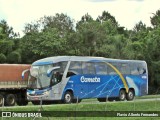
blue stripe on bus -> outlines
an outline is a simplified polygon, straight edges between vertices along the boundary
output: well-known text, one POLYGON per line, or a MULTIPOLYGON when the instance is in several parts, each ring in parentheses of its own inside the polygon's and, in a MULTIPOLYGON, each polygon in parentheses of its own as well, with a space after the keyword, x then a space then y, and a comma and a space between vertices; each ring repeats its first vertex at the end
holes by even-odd
MULTIPOLYGON (((124 88, 124 85, 119 75, 74 75, 76 76, 71 76, 67 83, 65 88, 63 92, 62 99, 63 99, 64 94, 68 89, 73 90, 74 96, 76 100, 77 96, 79 99, 94 98, 114 97, 118 97, 119 95, 119 90, 122 88, 124 88), (81 81, 82 77, 83 76, 86 78, 91 78, 89 79, 96 78, 94 77, 100 78, 100 82, 85 82, 81 81)), ((146 94, 147 84, 146 79, 143 79, 142 76, 137 75, 124 75, 125 78, 129 88, 134 88, 135 90, 135 94, 136 96, 140 96, 146 94)), ((145 76, 144 74, 143 76, 145 76)))
POLYGON ((37 66, 40 65, 38 66, 44 65, 48 65, 53 64, 53 61, 50 61, 46 62, 36 62, 31 65, 37 66))

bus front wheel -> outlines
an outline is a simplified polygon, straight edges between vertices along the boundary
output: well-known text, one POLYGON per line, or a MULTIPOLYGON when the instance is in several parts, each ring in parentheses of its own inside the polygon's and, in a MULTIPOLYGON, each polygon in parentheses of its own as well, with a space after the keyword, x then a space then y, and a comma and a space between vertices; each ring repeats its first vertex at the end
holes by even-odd
POLYGON ((126 96, 126 98, 128 101, 132 101, 133 100, 135 95, 134 90, 129 90, 126 96))
POLYGON ((64 96, 64 103, 65 103, 69 104, 73 102, 73 94, 69 91, 67 91, 64 96))

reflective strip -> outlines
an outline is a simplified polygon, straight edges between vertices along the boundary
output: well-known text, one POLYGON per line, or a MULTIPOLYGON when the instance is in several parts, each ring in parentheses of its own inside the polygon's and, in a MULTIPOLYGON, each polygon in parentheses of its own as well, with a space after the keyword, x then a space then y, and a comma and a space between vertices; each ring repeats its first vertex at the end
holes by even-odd
POLYGON ((115 71, 120 77, 123 83, 125 88, 126 88, 126 93, 127 91, 127 94, 129 89, 125 79, 124 78, 121 72, 115 67, 111 64, 107 62, 104 63, 108 64, 111 68, 113 68, 115 71))

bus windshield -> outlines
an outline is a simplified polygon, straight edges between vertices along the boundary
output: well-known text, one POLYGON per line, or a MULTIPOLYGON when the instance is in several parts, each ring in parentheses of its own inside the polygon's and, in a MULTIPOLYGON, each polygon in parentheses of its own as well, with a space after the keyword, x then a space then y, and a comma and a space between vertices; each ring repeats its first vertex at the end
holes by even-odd
POLYGON ((30 71, 29 82, 28 87, 34 89, 38 89, 48 87, 50 85, 50 81, 51 77, 48 77, 47 74, 47 70, 53 67, 53 65, 43 65, 41 66, 32 66, 31 70, 30 71))
POLYGON ((61 82, 62 78, 67 62, 61 62, 57 63, 48 65, 32 66, 30 70, 30 74, 29 78, 28 82, 29 80, 28 87, 30 89, 41 89, 51 86, 49 85, 54 85, 60 82, 61 82), (60 70, 59 68, 57 72, 57 70, 55 71, 53 71, 53 73, 49 78, 47 75, 47 71, 52 68, 56 66, 60 66, 60 70), (56 80, 55 77, 56 79, 58 75, 59 79, 56 80), (55 74, 56 72, 56 76, 55 74), (59 73, 61 74, 58 74, 59 73))

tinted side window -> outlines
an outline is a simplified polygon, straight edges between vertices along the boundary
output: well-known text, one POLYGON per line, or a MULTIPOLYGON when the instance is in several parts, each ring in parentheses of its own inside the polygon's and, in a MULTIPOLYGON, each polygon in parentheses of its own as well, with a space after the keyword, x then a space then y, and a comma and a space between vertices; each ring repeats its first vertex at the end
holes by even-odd
POLYGON ((139 74, 145 74, 146 72, 146 67, 145 63, 139 63, 138 68, 139 74))
POLYGON ((129 64, 125 63, 121 63, 120 66, 120 70, 122 74, 130 74, 130 69, 129 64))
POLYGON ((66 61, 62 62, 60 62, 53 64, 53 67, 60 66, 60 67, 59 71, 63 73, 65 69, 68 62, 66 61))
POLYGON ((146 64, 144 62, 140 63, 141 62, 134 62, 136 63, 131 63, 130 67, 131 65, 131 74, 134 75, 138 75, 145 74, 147 71, 146 64))
POLYGON ((82 65, 80 61, 71 61, 69 69, 67 75, 67 77, 75 75, 83 73, 82 72, 82 65))
POLYGON ((138 64, 136 63, 131 63, 130 66, 132 76, 133 75, 139 75, 138 64))
POLYGON ((105 63, 95 63, 96 74, 101 75, 106 75, 107 73, 107 64, 105 63))
MULTIPOLYGON (((63 75, 64 72, 68 62, 66 61, 62 62, 60 62, 53 64, 53 67, 60 66, 60 69, 56 70, 56 78, 58 78, 58 82, 61 82, 63 75)), ((53 77, 54 77, 54 76, 53 75, 53 77)))
MULTIPOLYGON (((109 66, 108 65, 107 70, 108 74, 117 74, 113 68, 109 66)), ((111 63, 110 61, 110 65, 111 64, 119 70, 119 66, 118 63, 111 63)))
POLYGON ((83 74, 95 74, 95 64, 90 62, 83 62, 82 65, 82 70, 83 74))
POLYGON ((57 71, 56 73, 55 71, 51 78, 51 84, 54 85, 60 82, 61 82, 62 78, 63 75, 59 72, 57 71))

